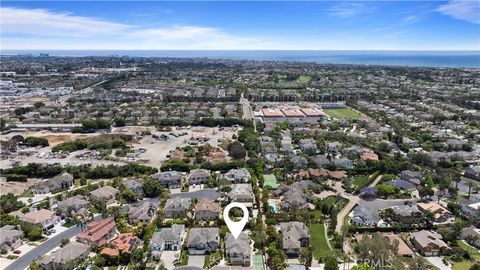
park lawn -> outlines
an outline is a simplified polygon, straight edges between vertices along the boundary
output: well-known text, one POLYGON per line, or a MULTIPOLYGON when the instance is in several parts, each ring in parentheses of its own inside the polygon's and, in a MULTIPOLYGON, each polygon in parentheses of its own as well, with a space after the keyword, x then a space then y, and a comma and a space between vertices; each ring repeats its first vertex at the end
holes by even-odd
POLYGON ((464 241, 458 240, 457 243, 458 246, 470 254, 475 260, 480 261, 480 253, 477 249, 466 244, 464 241))
POLYGON ((471 269, 469 268, 473 265, 473 261, 463 260, 459 262, 453 262, 452 270, 464 270, 471 269))
POLYGON ((311 77, 306 75, 302 75, 298 77, 296 81, 297 83, 306 84, 310 82, 311 81, 311 77))
POLYGON ((313 254, 314 257, 317 261, 321 258, 325 258, 332 254, 332 250, 330 250, 330 249, 327 242, 329 240, 325 238, 325 229, 324 224, 310 224, 309 229, 311 237, 312 246, 314 247, 313 254))
POLYGON ((366 117, 362 114, 350 108, 340 108, 338 109, 324 109, 323 111, 329 116, 333 118, 340 119, 362 119, 366 117))
POLYGON ((332 207, 337 203, 336 198, 337 197, 331 196, 328 197, 323 200, 322 199, 322 203, 327 205, 328 207, 332 207))

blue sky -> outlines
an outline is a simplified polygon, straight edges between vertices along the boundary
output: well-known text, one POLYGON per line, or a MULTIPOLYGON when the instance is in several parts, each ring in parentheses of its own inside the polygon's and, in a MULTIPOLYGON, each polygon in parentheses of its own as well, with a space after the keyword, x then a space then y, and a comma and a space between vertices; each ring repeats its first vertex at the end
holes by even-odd
POLYGON ((1 26, 1 48, 7 50, 63 49, 118 50, 208 49, 215 50, 480 50, 480 0, 451 0, 447 1, 285 1, 278 2, 235 1, 194 2, 134 1, 33 1, 2 1, 0 18, 1 26))

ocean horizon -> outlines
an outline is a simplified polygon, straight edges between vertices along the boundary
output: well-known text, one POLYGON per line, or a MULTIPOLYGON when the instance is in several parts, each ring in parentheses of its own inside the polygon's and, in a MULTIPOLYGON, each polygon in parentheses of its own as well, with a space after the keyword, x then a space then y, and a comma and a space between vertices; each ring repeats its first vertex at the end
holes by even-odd
POLYGON ((471 68, 480 68, 480 51, 366 51, 304 50, 190 50, 2 50, 1 54, 5 56, 10 55, 34 55, 47 54, 51 56, 85 57, 90 56, 110 56, 151 57, 194 58, 203 58, 229 60, 275 61, 312 62, 322 64, 342 64, 365 65, 405 66, 414 67, 436 67, 471 68))

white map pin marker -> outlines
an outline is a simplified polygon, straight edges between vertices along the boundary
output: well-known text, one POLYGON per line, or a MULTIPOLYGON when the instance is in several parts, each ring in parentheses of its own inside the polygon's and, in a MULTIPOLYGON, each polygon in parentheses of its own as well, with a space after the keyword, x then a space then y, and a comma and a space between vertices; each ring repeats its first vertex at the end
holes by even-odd
POLYGON ((223 213, 224 219, 227 226, 230 231, 234 237, 236 239, 237 239, 243 230, 248 220, 249 213, 247 207, 243 204, 237 202, 233 202, 226 206, 223 213), (232 221, 229 216, 229 212, 233 207, 237 207, 240 208, 243 212, 243 216, 241 220, 237 222, 232 221))

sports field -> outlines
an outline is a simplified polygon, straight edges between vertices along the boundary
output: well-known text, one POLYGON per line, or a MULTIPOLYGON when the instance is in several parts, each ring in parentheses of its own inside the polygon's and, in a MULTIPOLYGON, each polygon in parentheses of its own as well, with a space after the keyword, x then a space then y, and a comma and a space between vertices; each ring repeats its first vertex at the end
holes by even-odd
POLYGON ((263 175, 264 179, 264 183, 263 185, 264 187, 268 186, 273 189, 277 189, 279 186, 279 185, 275 176, 276 175, 270 174, 268 175, 263 175))
POLYGON ((263 256, 258 254, 255 254, 253 257, 253 262, 254 270, 264 270, 264 265, 263 256))
POLYGON ((365 116, 359 112, 354 110, 350 108, 341 108, 337 109, 324 109, 323 111, 329 116, 333 118, 340 119, 361 119, 365 118, 365 116))

